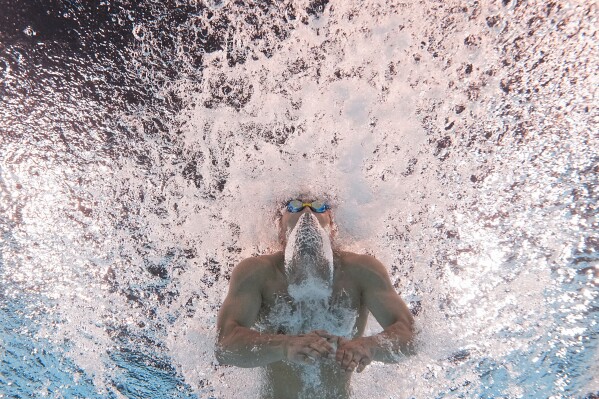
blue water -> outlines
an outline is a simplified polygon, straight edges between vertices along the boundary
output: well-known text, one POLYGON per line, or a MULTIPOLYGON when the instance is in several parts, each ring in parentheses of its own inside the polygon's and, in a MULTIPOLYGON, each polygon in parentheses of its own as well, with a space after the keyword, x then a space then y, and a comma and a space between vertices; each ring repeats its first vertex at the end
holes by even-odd
MULTIPOLYGON (((0 23, 0 398, 230 398, 258 396, 260 371, 220 366, 214 357, 215 317, 226 291, 231 270, 241 259, 278 249, 273 218, 280 200, 299 191, 323 192, 337 199, 334 211, 340 244, 349 250, 373 254, 386 265, 397 290, 408 303, 419 329, 419 354, 396 365, 373 364, 351 382, 355 398, 589 398, 599 397, 597 179, 599 164, 596 99, 596 6, 573 1, 539 2, 376 2, 276 1, 245 5, 227 1, 103 2, 29 1, 2 4, 0 23)), ((379 331, 373 320, 367 333, 379 331)))

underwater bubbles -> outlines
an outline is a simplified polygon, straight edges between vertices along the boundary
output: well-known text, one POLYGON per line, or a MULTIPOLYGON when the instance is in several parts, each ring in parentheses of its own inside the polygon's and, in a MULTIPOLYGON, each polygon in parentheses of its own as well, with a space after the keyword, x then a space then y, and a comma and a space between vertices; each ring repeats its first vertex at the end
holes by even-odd
MULTIPOLYGON (((338 243, 347 250, 374 255, 385 264, 396 290, 407 301, 419 327, 418 354, 394 365, 373 364, 352 380, 353 397, 436 397, 585 398, 597 393, 597 199, 596 74, 596 5, 570 1, 538 2, 361 2, 287 1, 273 3, 188 0, 169 3, 119 1, 92 5, 80 1, 7 6, 7 23, 0 28, 0 299, 0 393, 9 397, 53 396, 101 398, 224 398, 259 395, 260 370, 220 366, 213 356, 216 314, 227 290, 232 268, 245 258, 279 250, 277 217, 282 201, 303 192, 331 199, 338 243)), ((373 319, 367 333, 380 330, 373 319)))

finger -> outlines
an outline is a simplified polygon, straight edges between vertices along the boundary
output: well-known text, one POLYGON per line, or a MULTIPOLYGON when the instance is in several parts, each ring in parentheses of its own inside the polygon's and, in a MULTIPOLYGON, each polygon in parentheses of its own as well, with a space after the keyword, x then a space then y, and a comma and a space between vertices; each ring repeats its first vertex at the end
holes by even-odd
POLYGON ((361 362, 358 365, 357 369, 356 370, 357 373, 361 373, 366 367, 367 365, 361 362))
POLYGON ((305 349, 304 353, 307 357, 308 356, 314 360, 318 359, 318 358, 322 357, 322 356, 319 351, 311 347, 305 349))
POLYGON ((316 330, 313 332, 322 338, 324 338, 330 344, 335 346, 335 347, 340 343, 341 337, 334 335, 324 330, 316 330))
POLYGON ((350 351, 345 351, 341 365, 342 368, 344 369, 348 369, 349 365, 353 358, 353 353, 350 351))
POLYGON ((310 355, 308 354, 303 354, 303 362, 306 364, 314 364, 316 361, 317 360, 310 355))
POLYGON ((335 351, 335 347, 327 340, 323 340, 325 341, 322 341, 322 346, 327 352, 328 353, 332 353, 335 351))
POLYGON ((345 350, 341 349, 336 350, 335 359, 340 366, 341 366, 345 354, 345 350))
POLYGON ((313 332, 321 337, 328 339, 333 337, 334 336, 325 330, 315 330, 313 332))
POLYGON ((352 360, 348 365, 346 369, 344 370, 347 372, 353 372, 358 364, 357 363, 355 360, 352 360))
POLYGON ((332 352, 333 354, 333 350, 332 346, 325 341, 323 340, 324 341, 310 344, 310 348, 317 351, 321 357, 328 357, 332 352))
POLYGON ((309 355, 315 359, 320 359, 328 356, 328 352, 324 352, 324 353, 321 351, 310 347, 309 350, 309 355))
POLYGON ((337 336, 331 336, 331 338, 327 338, 327 342, 333 347, 333 350, 336 350, 339 346, 342 338, 337 336))
POLYGON ((358 365, 357 372, 361 372, 362 371, 371 363, 371 359, 367 357, 365 357, 360 360, 358 365))

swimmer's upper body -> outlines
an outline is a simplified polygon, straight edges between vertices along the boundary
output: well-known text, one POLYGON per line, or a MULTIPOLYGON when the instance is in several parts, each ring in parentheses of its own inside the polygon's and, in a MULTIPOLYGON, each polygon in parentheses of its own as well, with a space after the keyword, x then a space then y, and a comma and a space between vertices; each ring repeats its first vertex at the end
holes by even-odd
MULTIPOLYGON (((313 247, 323 243, 318 239, 301 242, 294 250, 245 259, 233 270, 228 293, 218 315, 218 339, 216 355, 220 363, 243 367, 264 367, 267 375, 262 394, 264 398, 296 398, 300 397, 349 398, 349 379, 353 371, 361 372, 372 361, 394 362, 403 354, 411 354, 414 335, 413 318, 407 306, 394 289, 385 267, 373 257, 335 250, 331 260, 332 277, 327 280, 326 258, 314 256, 313 247), (329 299, 320 302, 294 298, 290 293, 290 283, 298 272, 289 269, 289 253, 293 253, 300 265, 317 264, 310 267, 313 275, 319 276, 330 285, 329 299), (370 311, 384 330, 375 336, 362 337, 370 311)), ((288 206, 281 216, 282 241, 286 246, 293 245, 287 238, 309 234, 316 229, 329 232, 332 222, 329 207, 315 201, 310 208, 302 201, 288 206), (305 224, 297 234, 287 234, 300 226, 299 219, 305 224), (314 221, 315 227, 310 225, 310 219, 314 221)))

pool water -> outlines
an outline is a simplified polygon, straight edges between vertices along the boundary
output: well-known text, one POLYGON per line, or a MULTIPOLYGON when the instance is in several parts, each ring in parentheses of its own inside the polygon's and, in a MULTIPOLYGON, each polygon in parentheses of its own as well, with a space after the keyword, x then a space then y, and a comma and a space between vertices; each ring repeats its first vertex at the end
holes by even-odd
MULTIPOLYGON (((374 255, 386 265, 395 287, 416 317, 419 354, 392 365, 374 363, 352 379, 354 398, 599 398, 599 286, 597 86, 597 5, 591 2, 557 1, 289 1, 172 0, 159 2, 57 0, 45 2, 29 1, 4 3, 0 23, 0 398, 257 398, 261 370, 220 366, 214 357, 215 321, 233 267, 243 258, 278 250, 275 214, 281 200, 300 192, 325 193, 333 198, 338 243, 348 250, 374 255)), ((368 334, 381 330, 371 319, 368 334)))

